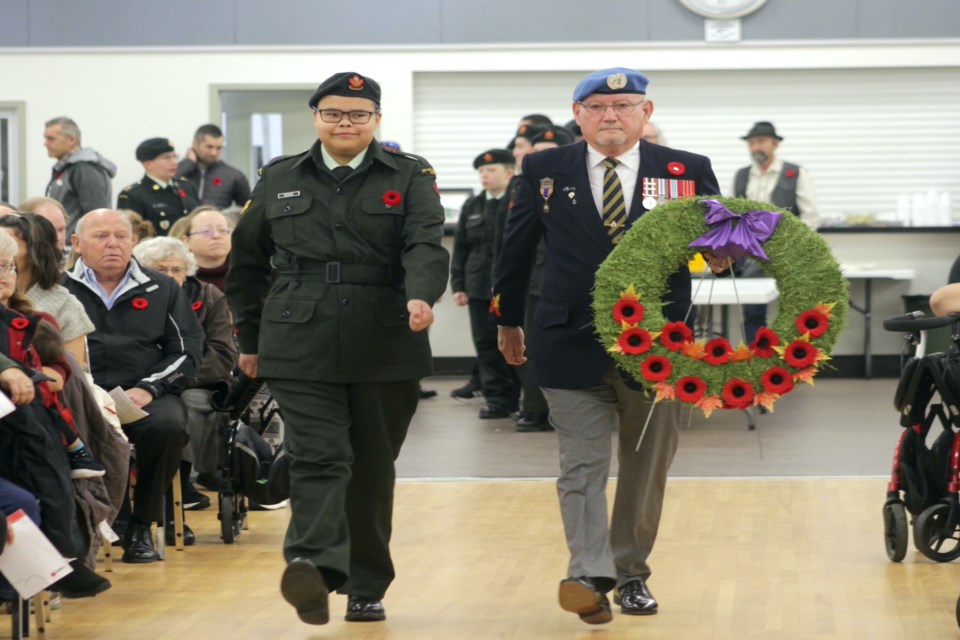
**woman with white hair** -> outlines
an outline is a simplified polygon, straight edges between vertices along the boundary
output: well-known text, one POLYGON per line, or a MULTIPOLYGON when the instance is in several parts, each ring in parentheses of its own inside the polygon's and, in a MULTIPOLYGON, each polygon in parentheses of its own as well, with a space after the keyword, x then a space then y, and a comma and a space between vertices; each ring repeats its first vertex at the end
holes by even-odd
POLYGON ((197 261, 184 243, 172 237, 157 237, 142 241, 134 247, 133 254, 142 267, 164 274, 174 279, 184 290, 205 333, 203 356, 195 378, 182 395, 191 411, 188 426, 191 442, 183 452, 189 460, 181 463, 181 479, 183 483, 185 508, 201 509, 210 506, 210 500, 196 489, 189 480, 193 463, 210 462, 196 459, 196 455, 207 448, 202 446, 213 434, 203 433, 203 426, 194 419, 192 396, 203 395, 208 405, 211 392, 233 384, 233 372, 238 362, 238 351, 234 340, 231 315, 225 295, 213 285, 196 279, 197 261), (190 392, 198 389, 199 394, 190 392))

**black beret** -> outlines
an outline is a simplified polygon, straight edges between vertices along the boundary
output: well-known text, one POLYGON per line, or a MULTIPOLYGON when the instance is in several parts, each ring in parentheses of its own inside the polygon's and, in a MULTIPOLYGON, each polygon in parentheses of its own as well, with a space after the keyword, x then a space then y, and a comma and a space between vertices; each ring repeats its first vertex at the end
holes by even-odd
POLYGON ((533 138, 547 129, 547 127, 536 125, 523 124, 519 126, 515 134, 515 138, 525 138, 532 141, 533 138))
POLYGON ((515 159, 512 153, 506 149, 499 149, 495 148, 484 152, 477 156, 473 163, 474 169, 479 169, 481 166, 495 164, 507 164, 511 166, 515 164, 515 159))
POLYGON ((136 149, 136 160, 140 162, 150 161, 163 154, 174 151, 174 147, 167 138, 152 138, 142 142, 136 149))
POLYGON ((574 142, 574 136, 569 130, 561 126, 552 125, 532 138, 531 143, 535 145, 540 142, 550 142, 555 143, 559 146, 570 144, 574 142))
POLYGON ((318 102, 327 95, 364 98, 369 99, 379 106, 381 95, 380 87, 376 81, 355 72, 340 72, 323 81, 312 95, 308 103, 311 108, 315 108, 318 102))

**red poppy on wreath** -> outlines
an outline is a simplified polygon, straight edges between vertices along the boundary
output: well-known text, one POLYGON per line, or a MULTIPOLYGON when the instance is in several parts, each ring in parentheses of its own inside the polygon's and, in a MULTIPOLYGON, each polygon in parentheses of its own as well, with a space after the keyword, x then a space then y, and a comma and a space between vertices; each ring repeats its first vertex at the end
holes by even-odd
POLYGON ((796 320, 797 331, 802 335, 809 332, 810 337, 815 338, 822 336, 827 330, 829 326, 829 320, 827 316, 819 311, 812 309, 803 312, 796 320))
POLYGON ((788 178, 792 178, 796 176, 797 174, 797 170, 793 169, 789 169, 785 172, 785 176, 788 178))
POLYGON ((382 197, 382 200, 385 206, 390 207, 396 206, 400 204, 402 200, 401 194, 399 192, 391 190, 384 193, 382 197))
POLYGON ((180 189, 177 193, 181 198, 185 198, 187 194, 186 193, 184 190, 180 189))
POLYGON ((670 162, 667 166, 667 171, 673 175, 678 176, 685 174, 685 165, 679 162, 670 162))
POLYGON ((488 312, 498 318, 502 317, 502 313, 500 307, 500 294, 497 294, 491 299, 488 312))
POLYGON ((644 307, 639 302, 636 297, 630 298, 625 295, 613 306, 613 314, 614 320, 618 323, 626 323, 632 325, 637 324, 643 320, 644 314, 644 307))
POLYGON ((218 177, 214 177, 211 182, 213 186, 218 187, 222 186, 222 179, 218 177))
POLYGON ((652 340, 650 334, 645 330, 633 327, 623 331, 618 339, 618 345, 622 353, 630 355, 637 355, 645 353, 650 349, 652 340))
POLYGON ((651 382, 661 382, 667 379, 672 373, 672 364, 668 358, 661 356, 651 356, 642 361, 640 369, 642 374, 645 379, 651 382))
POLYGON ((794 385, 792 375, 785 369, 781 367, 771 367, 764 372, 761 376, 761 383, 767 392, 782 395, 791 391, 794 385))
POLYGON ((203 302, 199 300, 192 302, 191 307, 193 311, 197 312, 202 308, 203 304, 203 302))
POLYGON ((148 306, 148 301, 144 298, 139 298, 139 297, 132 300, 131 304, 135 309, 140 310, 146 309, 149 305, 148 306))
POLYGON ((727 408, 744 409, 752 405, 754 397, 754 391, 752 385, 747 381, 737 378, 733 378, 724 385, 721 396, 727 408))
POLYGON ((693 332, 684 322, 678 321, 666 324, 663 329, 660 336, 660 341, 664 347, 673 352, 679 351, 684 343, 688 343, 693 342, 693 332))
POLYGON ((806 341, 802 340, 797 340, 790 343, 784 350, 783 357, 787 364, 796 368, 804 368, 813 364, 817 359, 818 355, 818 351, 813 345, 806 341))
POLYGON ((23 330, 29 327, 30 323, 28 319, 24 318, 14 318, 11 322, 11 327, 18 330, 23 330))
POLYGON ((780 344, 779 338, 775 332, 766 327, 761 327, 755 335, 754 341, 750 343, 749 348, 753 351, 754 355, 760 358, 769 358, 775 355, 774 347, 780 344))
POLYGON ((720 365, 728 362, 733 352, 733 349, 727 340, 723 338, 717 338, 706 343, 704 350, 705 352, 703 360, 712 365, 720 365))
POLYGON ((682 401, 691 403, 695 403, 701 400, 705 393, 707 386, 703 380, 695 376, 686 376, 678 380, 676 384, 676 398, 682 401))

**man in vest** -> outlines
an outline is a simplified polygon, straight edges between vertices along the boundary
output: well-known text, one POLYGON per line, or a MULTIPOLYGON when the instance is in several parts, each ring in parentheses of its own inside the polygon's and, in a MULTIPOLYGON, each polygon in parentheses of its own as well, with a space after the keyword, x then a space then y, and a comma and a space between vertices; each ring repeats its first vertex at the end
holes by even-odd
MULTIPOLYGON (((812 179, 808 171, 795 164, 783 161, 774 154, 783 138, 778 135, 772 123, 762 121, 755 123, 748 133, 740 138, 746 141, 752 164, 739 170, 734 177, 733 194, 737 197, 743 197, 762 202, 769 202, 791 211, 815 231, 819 225, 819 221, 812 179)), ((766 322, 766 305, 743 305, 744 343, 752 342, 756 331, 766 322)), ((737 274, 741 277, 759 277, 764 275, 758 263, 749 258, 737 264, 737 274)))

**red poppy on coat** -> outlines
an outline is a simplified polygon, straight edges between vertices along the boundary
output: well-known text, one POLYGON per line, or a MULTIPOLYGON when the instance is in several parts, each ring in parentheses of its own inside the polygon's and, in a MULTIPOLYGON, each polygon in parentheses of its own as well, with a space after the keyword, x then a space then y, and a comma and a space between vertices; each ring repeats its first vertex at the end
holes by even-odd
POLYGON ((789 178, 793 178, 797 175, 797 171, 794 169, 787 169, 789 170, 785 171, 785 176, 789 178))
POLYGON ((754 341, 750 343, 749 347, 753 352, 756 357, 765 358, 769 358, 775 355, 774 347, 780 344, 779 338, 775 332, 766 327, 761 327, 755 335, 754 341))
POLYGON ((812 309, 804 312, 798 316, 795 323, 800 334, 802 335, 809 332, 811 338, 816 338, 822 336, 827 330, 829 326, 829 320, 827 316, 820 312, 812 309))
POLYGON ((723 338, 717 338, 708 342, 704 348, 705 354, 703 360, 712 365, 720 365, 728 362, 733 352, 733 349, 727 340, 723 338))
POLYGON ((28 319, 24 318, 14 318, 11 322, 11 327, 18 330, 23 330, 29 327, 30 323, 28 319))
POLYGON ((752 405, 754 397, 754 390, 750 383, 738 378, 735 378, 728 381, 724 386, 721 396, 727 408, 744 409, 752 405))
POLYGON ((640 368, 642 374, 645 379, 651 382, 661 382, 667 379, 672 373, 672 365, 669 359, 662 356, 650 356, 643 361, 640 368))
POLYGON ((382 197, 382 201, 387 207, 391 207, 396 206, 400 204, 402 200, 401 194, 399 192, 391 190, 384 193, 382 197))
POLYGON ((222 181, 220 177, 216 177, 212 179, 211 184, 216 187, 220 187, 222 185, 222 181))
POLYGON ((138 298, 140 297, 132 299, 131 305, 136 309, 141 310, 145 309, 149 306, 148 301, 144 298, 138 298))
POLYGON ((676 384, 676 397, 680 400, 685 402, 694 403, 698 402, 704 395, 707 387, 705 382, 700 378, 696 376, 686 376, 678 380, 676 384))
POLYGON ((182 198, 186 197, 187 194, 186 194, 184 190, 180 189, 179 191, 178 189, 178 195, 182 198))
POLYGON ((645 353, 651 348, 651 337, 647 331, 639 328, 631 328, 622 332, 618 340, 618 344, 623 353, 630 355, 637 355, 645 353))
POLYGON ((203 304, 203 302, 199 300, 192 302, 191 307, 193 311, 197 312, 202 308, 203 304))
POLYGON ((636 324, 642 321, 644 316, 644 307, 636 299, 624 298, 614 304, 613 311, 613 318, 619 325, 622 321, 628 324, 636 324))
POLYGON ((790 343, 785 350, 783 356, 786 363, 793 367, 800 368, 804 368, 813 364, 816 360, 818 355, 818 351, 813 345, 806 341, 801 340, 797 340, 790 343))
POLYGON ((761 383, 767 392, 783 395, 793 389, 793 380, 791 374, 785 369, 781 367, 771 367, 761 375, 761 383))
POLYGON ((679 176, 685 174, 685 165, 679 162, 670 162, 667 166, 667 171, 673 175, 679 176))
POLYGON ((693 333, 687 325, 683 322, 678 321, 669 323, 664 326, 659 338, 664 347, 673 352, 680 350, 683 344, 692 342, 694 337, 693 333))

